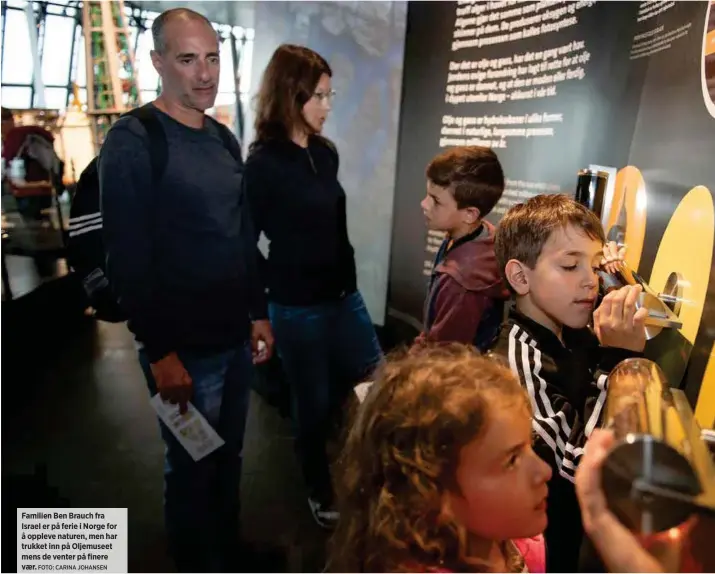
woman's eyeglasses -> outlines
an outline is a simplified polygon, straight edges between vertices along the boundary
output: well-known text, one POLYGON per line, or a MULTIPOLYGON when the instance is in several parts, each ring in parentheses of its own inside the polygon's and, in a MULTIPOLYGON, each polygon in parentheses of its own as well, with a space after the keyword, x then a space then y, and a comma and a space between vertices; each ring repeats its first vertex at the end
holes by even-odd
POLYGON ((331 103, 336 94, 335 90, 331 90, 327 92, 316 92, 312 95, 318 99, 321 104, 331 103))

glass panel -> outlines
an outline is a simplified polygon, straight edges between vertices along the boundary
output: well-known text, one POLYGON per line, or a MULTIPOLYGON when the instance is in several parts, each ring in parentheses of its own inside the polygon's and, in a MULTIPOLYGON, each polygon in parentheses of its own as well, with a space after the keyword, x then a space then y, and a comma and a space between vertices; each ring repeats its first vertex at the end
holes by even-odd
POLYGON ((240 59, 240 93, 248 93, 251 88, 251 75, 252 71, 253 49, 254 44, 253 40, 248 40, 245 44, 242 51, 240 59))
POLYGON ((47 109, 51 109, 64 110, 66 107, 67 88, 45 88, 45 100, 47 109))
MULTIPOLYGON (((47 13, 53 15, 64 15, 67 8, 62 6, 55 5, 54 0, 52 4, 48 3, 46 7, 47 9, 47 13)), ((35 2, 35 8, 38 9, 40 8, 40 2, 35 2)))
POLYGON ((221 92, 235 92, 235 86, 233 56, 231 46, 231 40, 227 39, 222 42, 220 49, 220 57, 221 65, 218 90, 221 92))
POLYGON ((150 30, 147 30, 141 34, 135 56, 135 62, 138 75, 138 86, 140 90, 155 90, 158 83, 158 75, 152 64, 150 53, 153 48, 153 43, 150 30))
MULTIPOLYGON (((80 110, 84 104, 86 106, 86 88, 78 88, 78 94, 79 104, 80 110)), ((67 107, 71 109, 76 109, 75 106, 74 93, 70 91, 69 97, 69 101, 67 107)))
POLYGON ((43 83, 53 85, 62 85, 67 83, 69 74, 69 68, 72 44, 72 38, 75 23, 72 19, 60 16, 49 16, 45 20, 45 34, 42 64, 43 83))
POLYGON ((5 47, 10 49, 13 57, 4 58, 2 73, 2 83, 30 84, 32 80, 33 68, 27 20, 23 11, 13 10, 7 10, 5 28, 5 47))
POLYGON ((215 106, 227 105, 231 105, 236 103, 236 98, 235 93, 231 92, 218 92, 215 102, 215 106))
POLYGON ((3 86, 1 89, 2 103, 3 107, 14 109, 29 109, 31 106, 30 98, 31 98, 31 87, 11 87, 3 86))
POLYGON ((136 27, 131 26, 130 28, 129 26, 130 41, 129 46, 133 51, 136 44, 136 38, 138 31, 136 27))
POLYGON ((81 28, 78 27, 77 32, 79 35, 75 45, 76 51, 75 57, 76 59, 75 75, 74 82, 81 87, 86 87, 86 54, 85 49, 84 36, 81 31, 81 28))
POLYGON ((10 7, 16 7, 24 9, 26 4, 26 1, 22 0, 7 0, 7 6, 10 7))
POLYGON ((142 89, 141 94, 142 103, 145 104, 152 101, 157 98, 157 94, 156 90, 143 90, 142 89))

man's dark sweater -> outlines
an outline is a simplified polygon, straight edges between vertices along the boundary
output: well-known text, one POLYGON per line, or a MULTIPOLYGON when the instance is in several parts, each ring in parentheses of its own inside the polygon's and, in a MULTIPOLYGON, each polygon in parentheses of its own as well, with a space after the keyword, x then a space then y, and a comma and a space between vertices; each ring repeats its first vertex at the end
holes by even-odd
MULTIPOLYGON (((117 121, 110 131, 100 153, 99 172, 104 235, 109 279, 122 307, 129 317, 129 327, 144 346, 150 360, 155 361, 173 351, 213 352, 232 348, 246 340, 250 332, 250 320, 266 318, 265 296, 257 274, 254 235, 248 206, 242 190, 243 166, 223 144, 217 125, 207 119, 203 129, 192 129, 154 108, 164 130, 167 142, 167 164, 160 181, 154 185, 150 160, 148 134, 138 119, 126 116, 117 121)), ((238 143, 232 138, 235 156, 241 158, 238 143)))

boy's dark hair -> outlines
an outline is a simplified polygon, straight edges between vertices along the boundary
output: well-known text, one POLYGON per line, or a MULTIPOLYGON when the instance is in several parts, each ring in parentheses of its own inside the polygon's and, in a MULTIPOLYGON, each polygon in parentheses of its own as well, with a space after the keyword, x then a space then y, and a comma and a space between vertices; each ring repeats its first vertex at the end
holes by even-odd
POLYGON ((502 167, 496 154, 489 148, 477 146, 464 146, 454 148, 440 154, 431 161, 426 170, 426 176, 435 185, 450 189, 455 199, 459 209, 473 207, 479 210, 481 218, 486 217, 492 210, 501 197, 505 187, 505 180, 502 167))
POLYGON ((602 223, 593 212, 567 195, 557 194, 555 195, 538 195, 521 204, 514 205, 505 215, 500 222, 495 235, 495 252, 500 271, 507 285, 514 292, 504 274, 506 263, 514 258, 533 269, 543 249, 544 245, 551 235, 554 229, 563 228, 571 225, 583 231, 588 237, 605 243, 605 236, 602 223))

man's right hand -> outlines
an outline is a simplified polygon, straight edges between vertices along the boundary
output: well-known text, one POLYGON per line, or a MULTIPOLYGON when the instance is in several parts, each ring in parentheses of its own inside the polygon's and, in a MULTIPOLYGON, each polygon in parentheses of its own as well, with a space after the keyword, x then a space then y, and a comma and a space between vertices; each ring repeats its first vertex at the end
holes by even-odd
POLYGON ((151 364, 151 370, 157 386, 157 389, 163 400, 175 404, 179 404, 180 414, 185 413, 192 394, 192 380, 181 361, 176 354, 173 352, 156 362, 151 364))

